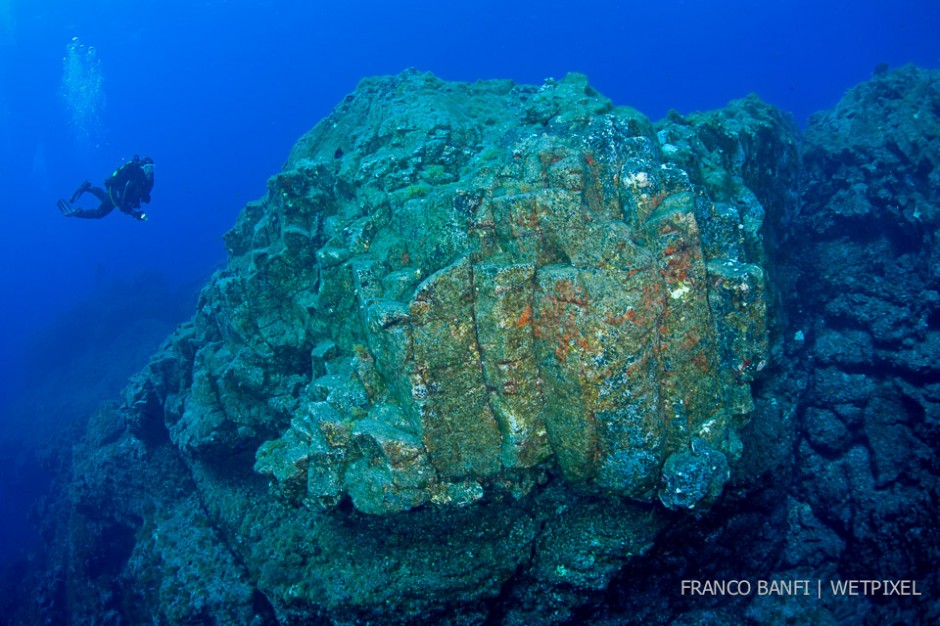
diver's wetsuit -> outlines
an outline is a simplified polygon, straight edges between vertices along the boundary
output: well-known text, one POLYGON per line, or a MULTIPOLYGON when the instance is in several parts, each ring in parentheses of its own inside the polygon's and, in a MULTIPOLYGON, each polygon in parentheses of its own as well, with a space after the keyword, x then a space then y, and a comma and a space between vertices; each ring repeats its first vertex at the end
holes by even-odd
POLYGON ((57 206, 66 217, 90 218, 95 219, 106 216, 116 207, 125 213, 139 220, 146 220, 146 213, 138 210, 142 203, 149 203, 151 198, 150 193, 154 185, 153 170, 153 161, 148 156, 141 160, 136 154, 134 159, 122 165, 105 181, 103 189, 92 185, 86 181, 78 188, 69 201, 59 200, 57 206), (82 209, 72 206, 86 191, 91 193, 101 202, 96 209, 82 209))

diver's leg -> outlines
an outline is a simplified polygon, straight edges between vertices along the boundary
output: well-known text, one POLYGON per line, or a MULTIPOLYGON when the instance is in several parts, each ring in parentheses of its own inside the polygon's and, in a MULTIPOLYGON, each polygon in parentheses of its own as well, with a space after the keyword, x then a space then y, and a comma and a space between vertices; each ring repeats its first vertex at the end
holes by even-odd
POLYGON ((69 215, 70 217, 87 218, 95 219, 104 217, 113 210, 114 206, 109 200, 108 202, 103 203, 96 209, 85 210, 77 209, 69 215))
POLYGON ((69 201, 70 203, 74 203, 85 191, 89 191, 93 188, 90 182, 86 180, 80 185, 78 189, 74 192, 69 201))
POLYGON ((88 185, 86 190, 96 197, 100 203, 96 209, 80 210, 74 214, 75 217, 96 219, 106 216, 114 209, 114 205, 111 200, 108 193, 104 190, 98 187, 88 185))
MULTIPOLYGON (((96 209, 84 210, 79 211, 74 217, 89 218, 100 218, 106 216, 115 208, 109 197, 105 194, 100 204, 96 209)), ((92 193, 97 196, 99 195, 92 189, 92 193)))
POLYGON ((109 194, 105 190, 95 186, 88 184, 85 190, 89 192, 93 195, 102 203, 106 202, 110 203, 110 199, 109 194))
POLYGON ((86 210, 73 207, 71 203, 67 204, 63 201, 59 201, 57 204, 61 212, 68 217, 72 217, 94 219, 100 218, 105 216, 113 210, 114 206, 107 192, 86 182, 79 189, 73 197, 72 201, 86 191, 92 193, 99 201, 99 206, 95 209, 90 209, 86 210))

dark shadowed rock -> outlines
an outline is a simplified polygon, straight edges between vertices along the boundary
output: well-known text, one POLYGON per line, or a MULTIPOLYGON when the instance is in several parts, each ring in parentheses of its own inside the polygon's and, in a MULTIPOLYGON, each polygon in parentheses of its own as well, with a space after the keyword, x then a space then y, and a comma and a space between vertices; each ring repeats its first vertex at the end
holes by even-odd
MULTIPOLYGON (((937 585, 936 561, 940 546, 935 524, 939 483, 937 414, 933 391, 938 380, 940 323, 940 241, 940 73, 906 66, 849 90, 837 107, 813 116, 805 132, 804 179, 801 212, 795 220, 792 254, 802 271, 797 294, 802 314, 811 314, 809 356, 817 366, 812 372, 797 462, 802 472, 796 496, 811 506, 814 517, 836 532, 845 546, 827 555, 828 568, 837 568, 843 579, 869 572, 914 579, 929 587, 937 585)), ((930 623, 938 618, 936 602, 918 597, 853 607, 857 618, 869 612, 868 620, 930 623)))

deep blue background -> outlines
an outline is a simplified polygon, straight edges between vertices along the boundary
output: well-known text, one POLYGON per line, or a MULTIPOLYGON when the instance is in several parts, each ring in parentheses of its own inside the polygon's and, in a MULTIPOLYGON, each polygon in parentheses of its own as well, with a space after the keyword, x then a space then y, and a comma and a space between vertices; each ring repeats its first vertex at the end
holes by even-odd
MULTIPOLYGON (((4 405, 22 390, 24 365, 36 345, 32 338, 107 284, 145 272, 160 272, 172 287, 202 280, 225 259, 221 239, 246 201, 263 196, 266 178, 279 170, 293 143, 368 75, 394 73, 413 66, 451 80, 505 78, 534 83, 572 71, 587 73, 595 87, 618 104, 628 104, 656 119, 673 107, 682 113, 719 107, 752 91, 804 121, 811 112, 834 105, 847 88, 869 77, 878 62, 940 67, 940 3, 936 0, 714 0, 574 0, 446 2, 442 0, 320 2, 316 0, 252 1, 0 0, 0 178, 2 182, 0 268, 0 436, 6 426, 4 405), (115 166, 135 153, 152 156, 158 164, 149 221, 141 224, 117 212, 98 222, 63 218, 54 206, 84 179, 100 184, 115 166), (97 141, 75 137, 61 87, 66 46, 76 36, 97 50, 107 104, 100 112, 102 132, 97 141)), ((59 355, 66 360, 73 348, 64 336, 59 355)))

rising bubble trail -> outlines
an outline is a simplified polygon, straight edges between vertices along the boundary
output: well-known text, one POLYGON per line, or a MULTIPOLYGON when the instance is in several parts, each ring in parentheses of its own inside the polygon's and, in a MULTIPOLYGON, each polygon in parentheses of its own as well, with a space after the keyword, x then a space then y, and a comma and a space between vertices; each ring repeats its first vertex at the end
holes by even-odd
POLYGON ((87 147, 96 147, 100 143, 103 130, 101 117, 105 104, 104 80, 101 70, 101 63, 95 48, 82 43, 78 37, 73 37, 67 46, 63 61, 62 92, 70 117, 71 126, 76 139, 87 147))

